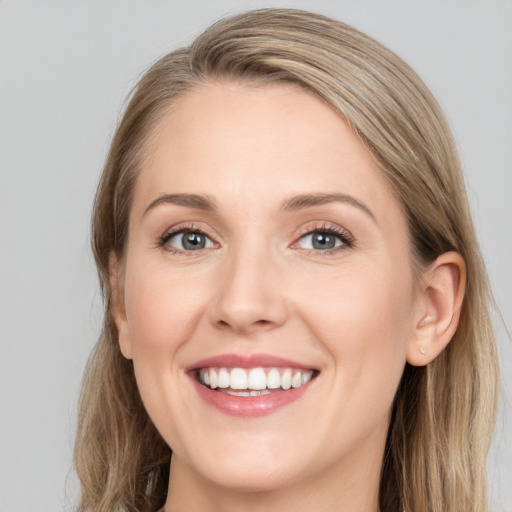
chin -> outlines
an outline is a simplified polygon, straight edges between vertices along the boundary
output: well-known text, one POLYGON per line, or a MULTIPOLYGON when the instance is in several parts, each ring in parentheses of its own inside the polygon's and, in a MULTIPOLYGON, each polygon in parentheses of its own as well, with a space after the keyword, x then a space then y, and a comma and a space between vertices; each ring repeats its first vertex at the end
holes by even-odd
MULTIPOLYGON (((307 473, 308 469, 307 458, 297 449, 297 445, 289 441, 289 445, 277 436, 272 439, 263 440, 256 436, 230 435, 232 442, 227 442, 208 438, 209 443, 197 443, 193 450, 185 450, 184 454, 189 454, 183 461, 201 480, 209 482, 215 486, 226 488, 241 492, 258 492, 278 490, 292 485, 307 473)), ((172 457, 180 455, 175 452, 172 457)))
POLYGON ((299 479, 299 475, 296 473, 297 467, 293 465, 276 464, 276 461, 265 464, 254 464, 254 461, 243 464, 234 461, 233 465, 228 461, 215 465, 215 472, 209 468, 202 468, 204 478, 211 481, 215 485, 241 492, 259 492, 272 491, 285 488, 293 484, 295 480, 299 479))

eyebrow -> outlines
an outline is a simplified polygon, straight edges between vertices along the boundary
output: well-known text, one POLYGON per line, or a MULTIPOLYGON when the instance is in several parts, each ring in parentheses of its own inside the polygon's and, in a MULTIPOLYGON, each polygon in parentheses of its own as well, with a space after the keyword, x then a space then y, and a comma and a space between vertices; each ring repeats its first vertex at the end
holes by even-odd
MULTIPOLYGON (((282 204, 281 209, 286 212, 292 212, 335 202, 339 202, 351 205, 359 209, 368 215, 376 222, 376 218, 370 209, 362 202, 350 195, 339 193, 315 193, 313 194, 305 194, 294 196, 287 200, 282 204)), ((151 202, 144 212, 143 217, 150 210, 162 204, 172 204, 205 211, 216 211, 217 207, 214 199, 210 195, 202 194, 177 193, 173 194, 163 194, 151 202)))
POLYGON ((314 194, 307 194, 295 196, 284 202, 282 206, 282 210, 287 211, 295 211, 326 204, 336 202, 346 203, 361 210, 371 217, 373 221, 377 222, 374 214, 365 204, 352 196, 340 193, 316 193, 314 194))
POLYGON ((151 202, 144 212, 143 216, 147 214, 149 210, 153 209, 162 204, 173 204, 190 208, 192 208, 204 211, 216 211, 216 206, 215 201, 210 196, 201 194, 175 193, 177 194, 165 194, 160 196, 151 202))

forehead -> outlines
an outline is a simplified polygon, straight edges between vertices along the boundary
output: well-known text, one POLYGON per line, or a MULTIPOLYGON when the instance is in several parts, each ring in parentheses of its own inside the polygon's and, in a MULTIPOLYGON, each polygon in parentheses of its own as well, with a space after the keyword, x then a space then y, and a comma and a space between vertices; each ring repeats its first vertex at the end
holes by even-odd
POLYGON ((352 194, 373 201, 378 200, 394 204, 395 209, 399 207, 373 155, 366 149, 357 135, 334 109, 314 95, 294 85, 284 84, 253 85, 230 83, 213 83, 197 87, 176 102, 155 129, 154 136, 137 184, 134 208, 143 206, 135 203, 151 201, 157 195, 167 193, 201 193, 220 196, 221 201, 243 201, 246 207, 262 198, 269 207, 287 195, 316 192, 336 192, 352 194))

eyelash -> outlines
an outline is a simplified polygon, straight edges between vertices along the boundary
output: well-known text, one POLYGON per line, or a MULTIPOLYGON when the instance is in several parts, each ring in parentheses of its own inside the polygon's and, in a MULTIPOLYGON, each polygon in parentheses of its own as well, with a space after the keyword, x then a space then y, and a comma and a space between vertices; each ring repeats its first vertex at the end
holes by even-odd
POLYGON ((321 225, 314 226, 313 228, 309 227, 303 230, 294 245, 306 236, 315 233, 319 233, 332 235, 341 240, 342 244, 331 249, 320 250, 318 249, 306 249, 307 254, 312 254, 326 256, 332 255, 340 251, 353 248, 355 244, 355 240, 351 233, 339 226, 326 223, 322 223, 321 225))
POLYGON ((195 251, 190 251, 178 249, 174 247, 166 245, 170 239, 179 234, 191 232, 199 234, 211 239, 206 233, 197 226, 191 224, 189 225, 184 225, 172 230, 167 232, 159 238, 157 243, 157 247, 161 248, 172 254, 178 255, 193 256, 195 251))
MULTIPOLYGON (((330 249, 321 250, 317 249, 306 249, 308 254, 319 254, 328 256, 338 252, 338 251, 353 248, 355 243, 354 237, 347 231, 335 225, 325 223, 311 228, 304 229, 300 234, 297 240, 293 245, 295 245, 306 236, 315 233, 323 233, 332 235, 338 238, 342 243, 341 245, 330 249)), ((196 233, 211 239, 212 238, 197 226, 191 224, 181 226, 166 233, 157 239, 157 247, 164 249, 172 254, 190 256, 197 251, 183 250, 166 245, 170 239, 179 234, 191 232, 196 233)))

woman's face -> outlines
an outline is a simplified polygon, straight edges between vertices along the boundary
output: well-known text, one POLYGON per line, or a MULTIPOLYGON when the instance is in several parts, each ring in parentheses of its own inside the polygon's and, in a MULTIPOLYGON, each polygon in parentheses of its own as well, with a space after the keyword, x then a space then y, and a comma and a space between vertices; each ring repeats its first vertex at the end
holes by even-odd
POLYGON ((120 266, 121 299, 115 313, 123 354, 133 360, 137 382, 147 411, 173 452, 173 463, 195 478, 238 489, 272 489, 318 477, 349 475, 351 479, 370 472, 378 477, 393 398, 405 364, 406 350, 420 315, 411 268, 406 219, 374 159, 340 116, 313 95, 290 85, 249 86, 223 83, 200 86, 181 99, 158 126, 154 142, 135 187, 126 254, 120 266))

